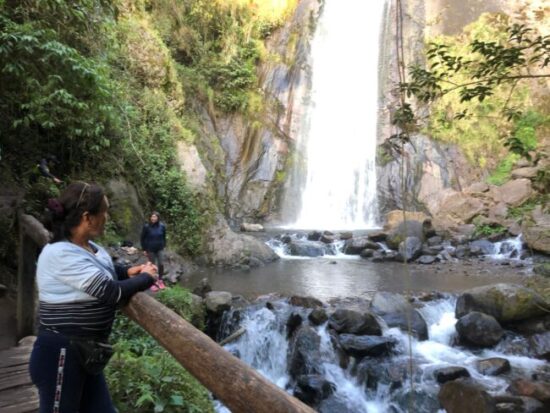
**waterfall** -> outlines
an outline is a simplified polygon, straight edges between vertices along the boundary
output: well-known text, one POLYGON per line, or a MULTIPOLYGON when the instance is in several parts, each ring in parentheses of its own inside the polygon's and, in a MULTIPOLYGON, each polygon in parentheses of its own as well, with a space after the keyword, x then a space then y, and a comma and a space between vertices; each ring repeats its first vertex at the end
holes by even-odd
MULTIPOLYGON (((305 179, 298 193, 301 198, 296 220, 289 227, 305 229, 355 229, 374 228, 377 223, 376 181, 375 164, 377 133, 378 99, 379 40, 385 0, 366 1, 362 0, 326 0, 312 44, 312 83, 311 100, 306 112, 305 124, 298 139, 297 150, 303 149, 302 155, 306 170, 305 179)), ((295 162, 300 174, 304 174, 303 167, 300 162, 295 162)))

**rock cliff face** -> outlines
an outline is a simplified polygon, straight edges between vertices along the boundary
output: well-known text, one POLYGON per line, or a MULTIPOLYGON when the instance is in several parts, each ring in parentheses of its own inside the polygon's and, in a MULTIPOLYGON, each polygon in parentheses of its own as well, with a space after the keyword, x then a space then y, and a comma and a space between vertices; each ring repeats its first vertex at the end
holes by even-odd
POLYGON ((309 70, 309 44, 319 8, 319 2, 315 0, 304 0, 299 3, 293 16, 285 25, 273 34, 267 42, 267 49, 273 57, 260 66, 258 72, 265 103, 252 118, 239 115, 226 115, 209 108, 198 106, 197 110, 201 118, 203 139, 197 144, 202 154, 203 161, 208 170, 217 172, 216 181, 216 190, 219 197, 224 201, 226 219, 234 226, 244 220, 256 220, 263 219, 273 210, 277 200, 277 191, 283 182, 286 158, 300 128, 302 102, 308 93, 310 81, 309 70))
MULTIPOLYGON (((440 210, 442 194, 449 192, 459 192, 472 184, 485 178, 488 172, 477 166, 469 165, 461 151, 457 146, 434 141, 427 136, 418 135, 412 137, 412 145, 405 145, 403 156, 385 150, 383 146, 378 147, 377 166, 379 202, 383 213, 395 208, 426 211, 436 215, 440 210), (404 184, 401 180, 402 167, 404 172, 404 184)), ((406 0, 402 2, 403 12, 403 39, 404 57, 407 65, 422 62, 422 53, 425 36, 452 35, 460 33, 465 26, 478 19, 481 14, 487 12, 503 12, 522 19, 540 28, 541 11, 545 10, 543 2, 522 0, 507 1, 495 0, 467 0, 460 2, 445 0, 420 1, 416 0, 406 0)), ((395 85, 399 83, 397 64, 395 23, 396 19, 396 1, 390 1, 382 37, 381 47, 379 133, 378 142, 380 146, 393 134, 397 132, 390 119, 391 110, 398 104, 399 98, 395 85)), ((545 17, 542 33, 546 34, 550 29, 549 20, 545 17)), ((421 117, 429 113, 420 113, 421 117)))

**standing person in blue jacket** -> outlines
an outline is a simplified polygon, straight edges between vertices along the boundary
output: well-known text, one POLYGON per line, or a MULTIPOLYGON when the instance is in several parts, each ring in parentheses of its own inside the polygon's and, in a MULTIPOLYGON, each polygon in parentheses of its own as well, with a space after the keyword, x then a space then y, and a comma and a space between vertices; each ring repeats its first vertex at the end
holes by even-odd
POLYGON ((115 265, 105 249, 92 241, 103 234, 108 212, 109 202, 102 188, 94 184, 82 183, 72 183, 66 188, 58 199, 50 199, 47 206, 50 211, 50 228, 53 233, 53 240, 42 249, 37 265, 37 276, 40 323, 38 335, 31 354, 29 367, 31 378, 39 391, 40 413, 115 413, 102 371, 112 355, 112 349, 108 342, 117 306, 123 303, 136 293, 148 289, 157 279, 157 269, 152 263, 131 267, 115 265))
POLYGON ((164 271, 163 258, 163 254, 162 252, 166 244, 166 229, 165 224, 160 221, 160 214, 154 210, 149 217, 149 222, 143 226, 141 234, 141 245, 149 260, 157 266, 159 275, 159 279, 156 284, 151 289, 154 291, 165 288, 163 280, 164 271))

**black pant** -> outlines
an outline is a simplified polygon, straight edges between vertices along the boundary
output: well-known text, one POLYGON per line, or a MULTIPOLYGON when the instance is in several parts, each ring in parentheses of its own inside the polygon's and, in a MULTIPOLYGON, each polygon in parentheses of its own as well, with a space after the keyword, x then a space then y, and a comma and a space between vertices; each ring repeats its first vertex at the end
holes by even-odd
POLYGON ((150 261, 157 266, 158 270, 159 279, 163 279, 164 271, 163 258, 163 252, 164 251, 161 250, 157 251, 147 251, 147 255, 150 261))
POLYGON ((39 391, 40 407, 39 413, 116 413, 106 384, 104 374, 90 375, 85 372, 79 363, 76 353, 71 347, 68 338, 60 334, 46 331, 40 331, 31 354, 30 364, 29 368, 32 381, 37 387, 39 391))

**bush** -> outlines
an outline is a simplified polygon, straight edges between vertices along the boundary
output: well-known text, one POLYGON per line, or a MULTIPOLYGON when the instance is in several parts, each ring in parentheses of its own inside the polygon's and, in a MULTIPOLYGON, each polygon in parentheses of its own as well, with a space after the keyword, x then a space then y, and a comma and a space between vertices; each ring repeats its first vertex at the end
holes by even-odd
POLYGON ((488 237, 505 233, 507 229, 501 225, 497 224, 490 225, 488 224, 483 224, 481 225, 477 225, 473 234, 474 238, 488 237))
POLYGON ((121 351, 117 348, 118 352, 111 361, 107 370, 107 377, 112 398, 118 410, 122 412, 143 413, 156 412, 174 413, 178 412, 201 413, 214 412, 208 393, 204 388, 167 353, 163 350, 154 355, 137 356, 133 353, 128 351, 121 351))
POLYGON ((512 153, 506 156, 498 165, 492 173, 487 179, 487 182, 494 185, 501 185, 508 181, 514 164, 519 160, 520 156, 512 153))
POLYGON ((87 56, 63 42, 55 30, 40 27, 38 22, 19 22, 14 20, 0 7, 0 76, 0 86, 2 91, 0 99, 0 109, 3 115, 0 120, 0 133, 5 139, 5 151, 8 158, 24 153, 28 156, 15 165, 20 175, 30 169, 35 159, 47 152, 57 154, 59 158, 64 158, 66 169, 83 164, 90 153, 96 154, 111 145, 112 132, 119 120, 118 113, 111 105, 112 84, 109 78, 107 67, 97 60, 87 56))

